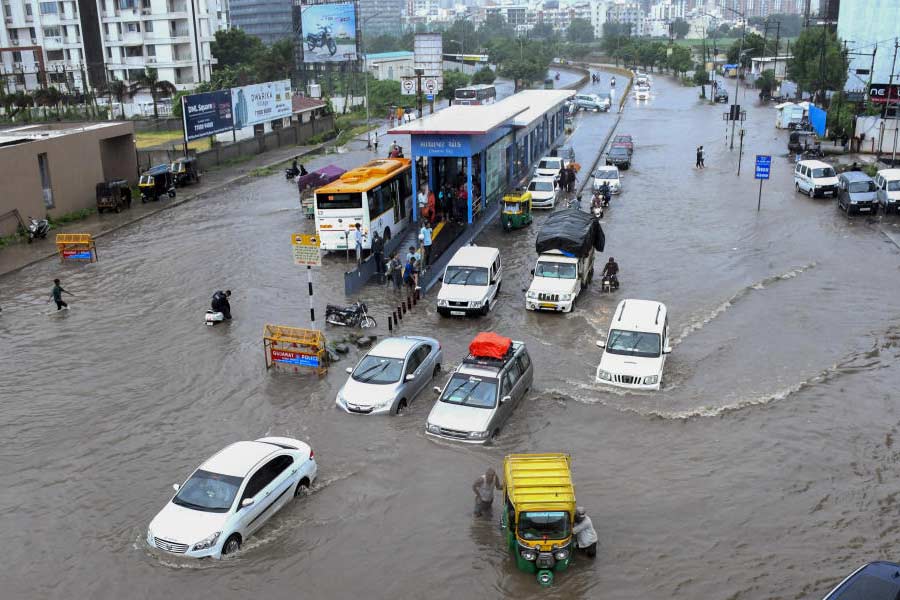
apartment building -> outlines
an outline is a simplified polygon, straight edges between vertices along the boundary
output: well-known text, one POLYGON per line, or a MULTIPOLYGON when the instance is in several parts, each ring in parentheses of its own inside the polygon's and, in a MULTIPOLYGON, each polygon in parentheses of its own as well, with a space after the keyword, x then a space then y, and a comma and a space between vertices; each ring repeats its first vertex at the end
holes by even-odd
POLYGON ((617 2, 610 5, 607 11, 607 22, 612 22, 631 25, 631 35, 636 36, 643 36, 644 12, 639 2, 617 2))
POLYGON ((401 31, 402 16, 405 10, 405 0, 358 0, 359 27, 365 37, 387 34, 398 35, 401 31))
POLYGON ((231 26, 238 28, 258 38, 268 45, 291 36, 293 27, 292 0, 231 0, 228 12, 231 26))
POLYGON ((52 84, 67 93, 83 92, 86 87, 97 89, 111 79, 132 83, 149 67, 157 69, 159 79, 172 82, 179 89, 189 89, 201 81, 208 80, 213 62, 210 47, 215 31, 225 25, 227 8, 223 0, 2 0, 4 18, 0 33, 0 74, 5 91, 29 91, 52 84))

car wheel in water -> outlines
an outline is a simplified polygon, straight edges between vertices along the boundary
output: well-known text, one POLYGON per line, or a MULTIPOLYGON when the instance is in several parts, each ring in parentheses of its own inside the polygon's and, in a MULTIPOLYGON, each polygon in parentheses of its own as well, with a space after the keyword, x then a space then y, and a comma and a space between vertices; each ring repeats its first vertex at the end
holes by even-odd
POLYGON ((223 556, 233 554, 240 550, 241 544, 241 540, 239 536, 235 534, 228 538, 223 546, 222 552, 223 556))
POLYGON ((807 193, 809 197, 810 198, 814 198, 814 188, 810 187, 807 193))
POLYGON ((294 496, 295 498, 305 494, 309 491, 310 484, 309 480, 304 476, 297 485, 294 492, 294 496))
POLYGON ((439 375, 441 370, 441 366, 440 364, 436 364, 433 370, 433 378, 438 376, 439 375))
POLYGON ((395 413, 396 415, 400 415, 404 414, 408 406, 407 401, 406 399, 401 399, 398 404, 395 413))

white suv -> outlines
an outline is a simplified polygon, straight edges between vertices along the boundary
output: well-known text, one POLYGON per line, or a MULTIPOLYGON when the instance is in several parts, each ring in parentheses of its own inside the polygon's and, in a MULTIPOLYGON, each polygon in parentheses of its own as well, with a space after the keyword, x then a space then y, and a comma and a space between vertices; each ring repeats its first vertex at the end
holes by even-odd
POLYGON ((606 341, 600 340, 596 344, 604 350, 596 372, 595 382, 618 387, 637 390, 658 390, 661 383, 666 356, 671 352, 666 305, 655 301, 627 299, 620 302, 615 310, 606 341))
POLYGON ((469 314, 487 315, 492 306, 496 301, 502 283, 502 266, 499 250, 495 248, 476 246, 465 246, 458 249, 449 262, 441 279, 442 285, 437 298, 437 311, 442 316, 465 316, 469 314))

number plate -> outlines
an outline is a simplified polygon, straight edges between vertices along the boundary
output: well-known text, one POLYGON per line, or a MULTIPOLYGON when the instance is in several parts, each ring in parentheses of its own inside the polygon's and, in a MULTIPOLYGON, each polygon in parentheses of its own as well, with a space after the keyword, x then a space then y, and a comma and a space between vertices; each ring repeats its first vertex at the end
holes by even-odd
POLYGON ((870 211, 870 208, 868 207, 860 207, 859 210, 861 212, 866 212, 870 211))
POLYGON ((451 310, 450 313, 451 315, 456 316, 465 316, 467 312, 463 311, 455 311, 451 310))
POLYGON ((823 196, 829 196, 833 195, 833 192, 829 191, 825 191, 824 193, 823 191, 823 196))
POLYGON ((544 308, 555 309, 556 307, 556 305, 551 303, 540 303, 540 308, 544 308))

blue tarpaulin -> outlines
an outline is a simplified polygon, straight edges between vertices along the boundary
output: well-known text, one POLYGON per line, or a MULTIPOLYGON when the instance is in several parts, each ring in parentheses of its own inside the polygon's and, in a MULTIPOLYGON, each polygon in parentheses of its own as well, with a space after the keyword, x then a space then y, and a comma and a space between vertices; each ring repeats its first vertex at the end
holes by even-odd
POLYGON ((826 111, 814 105, 809 105, 809 120, 815 132, 820 136, 824 136, 826 127, 826 118, 827 114, 826 111))

